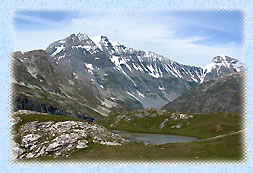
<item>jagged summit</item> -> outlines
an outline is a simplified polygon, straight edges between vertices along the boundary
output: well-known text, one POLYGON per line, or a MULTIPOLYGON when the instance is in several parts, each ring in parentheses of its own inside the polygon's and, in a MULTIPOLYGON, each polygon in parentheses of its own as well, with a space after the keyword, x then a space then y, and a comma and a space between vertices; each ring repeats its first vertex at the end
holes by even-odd
POLYGON ((210 63, 203 67, 203 75, 201 79, 201 83, 203 83, 205 81, 219 77, 229 73, 238 72, 240 72, 242 69, 242 64, 236 59, 232 57, 225 55, 218 55, 220 56, 215 56, 210 63))
POLYGON ((77 34, 77 38, 81 41, 88 40, 89 38, 87 34, 83 33, 78 32, 80 33, 77 34))
POLYGON ((228 62, 229 63, 237 63, 238 61, 238 60, 230 56, 222 54, 223 55, 215 56, 212 61, 216 63, 228 62))
POLYGON ((212 62, 216 63, 217 66, 224 66, 228 68, 232 68, 231 67, 235 68, 236 71, 240 71, 242 69, 239 67, 243 66, 236 58, 226 55, 221 55, 214 57, 212 61, 212 62))

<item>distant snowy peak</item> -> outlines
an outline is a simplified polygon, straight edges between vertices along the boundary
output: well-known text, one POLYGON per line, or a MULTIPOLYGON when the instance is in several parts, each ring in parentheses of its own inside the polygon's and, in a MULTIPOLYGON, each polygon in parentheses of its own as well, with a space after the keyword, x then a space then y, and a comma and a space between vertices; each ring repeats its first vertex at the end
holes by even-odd
POLYGON ((242 64, 236 59, 232 57, 224 55, 220 55, 215 57, 214 57, 211 62, 211 63, 207 65, 203 68, 204 72, 205 73, 203 74, 208 73, 214 70, 218 71, 222 70, 222 68, 230 69, 234 69, 237 72, 239 72, 241 69, 242 64))
POLYGON ((233 66, 238 63, 238 60, 232 57, 224 55, 221 55, 214 57, 212 61, 214 63, 218 66, 224 66, 228 68, 231 68, 229 67, 233 66))
POLYGON ((220 55, 215 57, 214 57, 210 63, 203 67, 203 75, 201 78, 201 83, 203 83, 205 81, 215 78, 220 77, 226 74, 235 72, 239 72, 243 69, 243 65, 236 59, 232 57, 225 55, 220 55))

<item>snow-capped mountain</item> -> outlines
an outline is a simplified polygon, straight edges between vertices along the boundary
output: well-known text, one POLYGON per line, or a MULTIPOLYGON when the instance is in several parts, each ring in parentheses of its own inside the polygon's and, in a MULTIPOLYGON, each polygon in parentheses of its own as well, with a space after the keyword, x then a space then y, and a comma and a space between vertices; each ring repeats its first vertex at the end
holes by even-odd
POLYGON ((84 76, 92 81, 92 82, 99 90, 102 96, 111 101, 117 100, 125 102, 126 98, 132 100, 139 102, 140 107, 159 107, 169 101, 169 102, 181 95, 181 93, 189 89, 193 86, 200 83, 223 76, 229 73, 240 71, 240 67, 237 67, 239 62, 235 59, 224 55, 220 56, 214 57, 211 63, 203 68, 194 66, 184 65, 171 60, 153 52, 147 52, 127 47, 119 43, 110 40, 105 36, 99 36, 91 38, 87 35, 79 32, 77 35, 73 34, 66 38, 55 42, 49 45, 46 52, 53 57, 57 65, 64 68, 67 66, 71 69, 76 77, 79 75, 84 76))
POLYGON ((203 68, 199 67, 181 64, 153 52, 147 52, 127 47, 119 43, 110 40, 105 36, 91 37, 82 33, 78 33, 52 43, 45 50, 26 52, 23 54, 20 52, 13 53, 17 63, 15 63, 16 72, 14 74, 18 88, 26 87, 30 89, 29 93, 35 93, 32 98, 27 99, 28 94, 22 91, 18 97, 20 104, 23 106, 32 99, 38 102, 47 95, 48 103, 54 106, 67 107, 69 112, 71 112, 71 105, 74 105, 74 109, 79 111, 78 115, 83 113, 82 111, 87 109, 86 114, 93 114, 94 112, 104 115, 108 114, 112 109, 117 109, 134 110, 153 107, 154 108, 159 108, 179 97, 182 93, 203 82, 220 77, 233 72, 239 72, 242 68, 236 59, 226 56, 218 56, 214 58, 210 64, 203 68), (48 96, 53 94, 57 95, 57 99, 48 96), (72 100, 70 105, 66 100, 72 100), (24 96, 27 100, 24 102, 24 96), (22 76, 18 75, 22 72, 22 76), (59 104, 63 102, 67 104, 59 104))
POLYGON ((190 81, 199 82, 202 75, 202 69, 198 67, 190 66, 183 65, 162 56, 153 52, 147 52, 136 50, 132 48, 128 48, 116 42, 110 41, 106 36, 95 37, 91 39, 85 34, 79 33, 76 35, 72 34, 71 36, 65 39, 57 41, 49 45, 46 51, 49 55, 53 56, 57 64, 63 62, 63 58, 69 55, 74 53, 86 57, 85 61, 89 61, 92 65, 99 67, 102 62, 103 67, 106 60, 106 63, 115 68, 122 73, 125 74, 128 79, 132 80, 126 75, 127 71, 131 72, 136 71, 145 73, 154 78, 168 77, 168 76, 185 79, 185 80, 190 81), (126 70, 122 70, 122 66, 126 67, 126 70))
MULTIPOLYGON (((174 61, 153 52, 148 52, 132 49, 134 48, 128 48, 121 44, 110 40, 104 36, 99 36, 90 38, 85 34, 79 33, 76 35, 72 34, 71 36, 65 39, 57 41, 51 44, 46 50, 49 54, 55 58, 57 64, 64 58, 69 51, 75 50, 87 57, 92 56, 91 63, 90 67, 98 66, 99 59, 104 63, 107 59, 107 63, 114 67, 123 74, 127 73, 124 71, 138 71, 149 75, 154 78, 158 78, 171 76, 172 77, 181 78, 188 81, 204 83, 203 82, 230 72, 238 72, 241 70, 241 66, 236 59, 225 55, 222 55, 214 57, 210 64, 206 65, 204 68, 180 64, 174 61), (122 70, 122 66, 124 66, 128 69, 122 70), (102 61, 100 58, 102 54, 102 61)), ((127 75, 126 76, 130 81, 131 79, 127 75)), ((86 61, 90 61, 87 58, 86 61)))
POLYGON ((214 79, 220 77, 229 73, 238 72, 239 72, 244 69, 242 64, 238 62, 238 60, 232 57, 224 55, 220 55, 213 58, 213 60, 208 65, 204 66, 203 70, 203 74, 200 82, 202 83, 211 79, 214 79))

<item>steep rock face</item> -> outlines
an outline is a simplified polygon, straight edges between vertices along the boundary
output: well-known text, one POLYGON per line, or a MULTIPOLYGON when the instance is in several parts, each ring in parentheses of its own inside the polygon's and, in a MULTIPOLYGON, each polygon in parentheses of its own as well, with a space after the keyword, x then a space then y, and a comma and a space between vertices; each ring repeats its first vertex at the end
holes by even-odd
POLYGON ((235 73, 219 78, 215 80, 210 80, 201 84, 198 86, 186 92, 172 102, 169 103, 162 108, 171 112, 177 112, 198 113, 205 113, 228 112, 236 112, 240 113, 242 110, 243 103, 242 105, 243 97, 242 99, 243 81, 243 74, 239 73, 235 73))
POLYGON ((13 75, 14 79, 12 87, 13 91, 14 111, 21 109, 25 109, 58 114, 64 112, 68 115, 78 115, 82 114, 85 116, 99 117, 100 116, 98 112, 103 113, 103 111, 99 112, 99 106, 101 105, 100 96, 97 88, 92 85, 92 83, 82 76, 78 80, 74 78, 71 70, 66 68, 64 70, 57 67, 54 61, 50 58, 44 50, 37 50, 36 51, 26 52, 23 54, 20 52, 13 53, 13 75))

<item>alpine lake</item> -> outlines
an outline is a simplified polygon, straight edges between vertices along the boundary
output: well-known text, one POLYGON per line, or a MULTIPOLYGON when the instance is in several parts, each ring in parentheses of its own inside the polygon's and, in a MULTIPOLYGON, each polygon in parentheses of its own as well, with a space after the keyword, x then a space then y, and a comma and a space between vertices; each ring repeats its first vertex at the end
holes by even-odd
POLYGON ((193 137, 181 136, 175 135, 159 134, 141 133, 135 133, 126 131, 118 130, 112 130, 112 132, 116 133, 122 137, 130 142, 134 142, 148 144, 157 144, 176 143, 186 143, 198 140, 197 138, 193 137))

